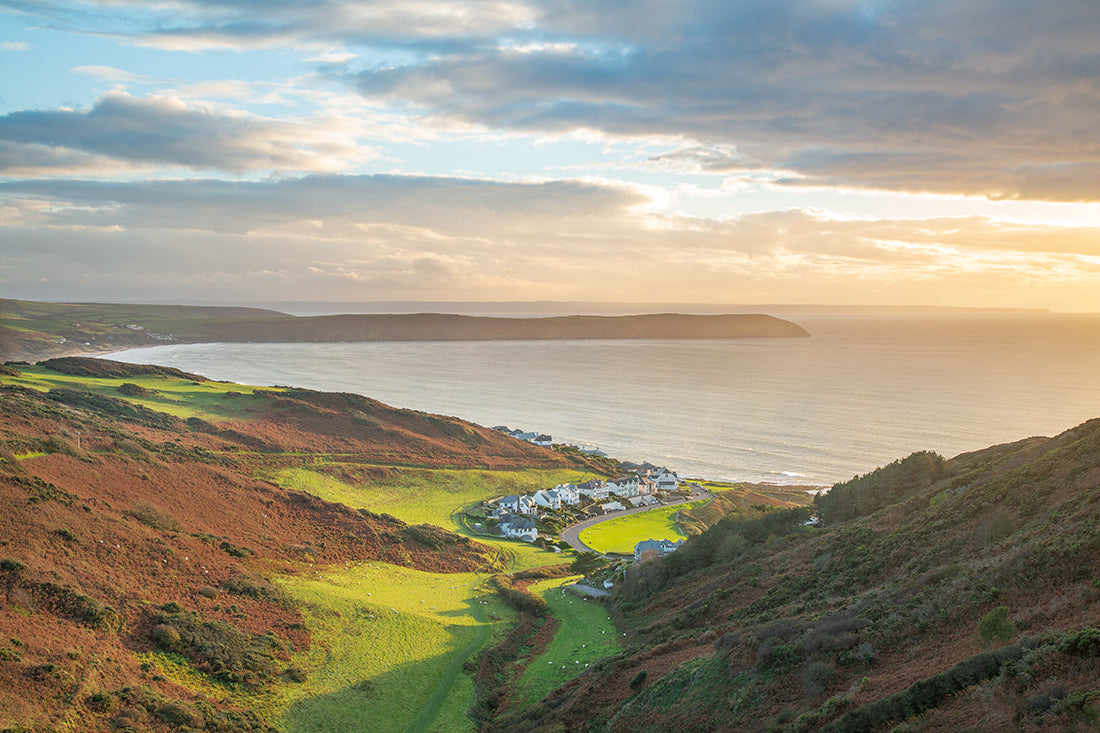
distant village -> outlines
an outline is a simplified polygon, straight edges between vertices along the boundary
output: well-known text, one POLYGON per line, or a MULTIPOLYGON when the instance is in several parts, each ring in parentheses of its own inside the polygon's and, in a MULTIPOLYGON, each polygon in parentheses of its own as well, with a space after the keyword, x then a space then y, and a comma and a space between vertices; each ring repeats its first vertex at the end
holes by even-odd
MULTIPOLYGON (((563 484, 518 495, 509 495, 488 500, 467 511, 475 523, 475 528, 487 532, 495 531, 505 537, 542 544, 549 547, 563 547, 558 538, 562 529, 579 521, 628 509, 659 505, 687 496, 676 473, 663 466, 622 462, 623 474, 605 481, 597 478, 578 484, 563 484)), ((681 543, 661 539, 642 542, 635 549, 635 560, 640 561, 667 554, 678 548, 681 543)), ((511 429, 498 425, 494 429, 530 443, 549 448, 553 446, 552 436, 544 434, 511 429)), ((602 457, 608 456, 594 447, 569 446, 581 452, 602 457)))

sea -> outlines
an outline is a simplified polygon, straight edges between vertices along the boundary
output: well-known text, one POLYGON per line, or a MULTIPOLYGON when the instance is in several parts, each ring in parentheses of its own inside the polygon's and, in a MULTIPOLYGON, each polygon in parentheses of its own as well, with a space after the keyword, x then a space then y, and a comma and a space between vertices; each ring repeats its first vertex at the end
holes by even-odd
POLYGON ((811 338, 327 343, 223 343, 157 346, 111 354, 117 360, 170 366, 216 379, 256 385, 284 385, 363 394, 394 406, 456 416, 488 427, 501 426, 548 434, 557 442, 595 448, 619 459, 667 466, 681 475, 718 480, 829 486, 923 449, 949 456, 1038 435, 1055 435, 1100 414, 1100 314, 828 314, 782 315, 809 330, 811 338))

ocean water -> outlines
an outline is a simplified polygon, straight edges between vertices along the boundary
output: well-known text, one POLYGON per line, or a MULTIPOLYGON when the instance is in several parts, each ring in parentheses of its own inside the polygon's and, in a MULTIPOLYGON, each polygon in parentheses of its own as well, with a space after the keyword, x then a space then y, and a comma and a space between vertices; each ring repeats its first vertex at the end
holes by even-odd
POLYGON ((831 485, 921 449, 948 456, 1034 435, 1053 435, 1100 414, 1100 315, 1032 315, 842 316, 784 316, 811 331, 809 339, 444 342, 168 345, 116 353, 110 359, 171 366, 217 379, 264 385, 286 385, 363 394, 395 406, 457 416, 487 426, 503 425, 551 434, 555 441, 595 446, 620 459, 664 464, 683 475, 719 479, 831 485))

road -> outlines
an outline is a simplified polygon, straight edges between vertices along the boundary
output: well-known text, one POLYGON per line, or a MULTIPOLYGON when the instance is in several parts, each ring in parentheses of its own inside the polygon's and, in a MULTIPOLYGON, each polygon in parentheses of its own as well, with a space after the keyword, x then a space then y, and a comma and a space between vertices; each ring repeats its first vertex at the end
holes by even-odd
POLYGON ((697 483, 688 483, 692 493, 688 498, 654 506, 633 508, 587 519, 567 527, 561 532, 561 539, 565 541, 575 550, 579 552, 590 552, 594 551, 582 542, 579 538, 579 533, 583 530, 602 522, 633 514, 691 502, 701 499, 713 498, 713 495, 697 483))

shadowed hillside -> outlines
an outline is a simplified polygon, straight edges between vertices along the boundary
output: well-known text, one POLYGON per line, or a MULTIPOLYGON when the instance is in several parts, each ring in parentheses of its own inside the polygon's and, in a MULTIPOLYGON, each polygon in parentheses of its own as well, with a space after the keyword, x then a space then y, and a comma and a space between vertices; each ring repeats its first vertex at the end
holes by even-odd
POLYGON ((804 525, 808 513, 798 509, 724 519, 670 556, 631 568, 617 603, 630 649, 564 686, 530 709, 494 721, 491 731, 677 731, 688 730, 807 731, 950 730, 1097 730, 1100 710, 1100 420, 1093 420, 1053 438, 1034 438, 945 460, 923 452, 837 486, 816 500, 816 511, 828 520, 819 528, 804 525))

